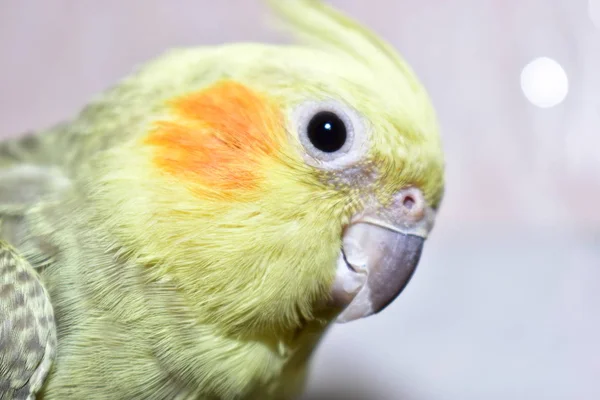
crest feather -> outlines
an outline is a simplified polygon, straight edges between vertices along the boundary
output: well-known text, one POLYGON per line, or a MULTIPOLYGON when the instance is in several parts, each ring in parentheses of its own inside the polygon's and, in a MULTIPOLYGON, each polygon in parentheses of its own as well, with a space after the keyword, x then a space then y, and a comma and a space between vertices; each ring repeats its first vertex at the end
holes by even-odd
POLYGON ((330 51, 342 52, 374 70, 384 71, 390 76, 402 75, 402 81, 407 82, 412 90, 421 92, 422 88, 412 69, 395 50, 392 46, 370 30, 346 15, 319 0, 265 0, 279 17, 286 23, 286 28, 296 35, 302 41, 330 51))

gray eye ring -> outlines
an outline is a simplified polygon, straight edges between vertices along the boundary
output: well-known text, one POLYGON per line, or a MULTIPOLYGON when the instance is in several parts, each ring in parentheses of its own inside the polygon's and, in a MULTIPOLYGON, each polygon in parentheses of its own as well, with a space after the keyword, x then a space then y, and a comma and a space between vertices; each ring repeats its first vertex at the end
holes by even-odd
MULTIPOLYGON (((364 155, 366 144, 365 124, 356 111, 344 104, 334 100, 327 101, 311 101, 301 104, 294 110, 293 117, 296 124, 296 130, 299 141, 306 153, 305 158, 308 164, 327 170, 343 168, 355 163, 364 155), (324 143, 328 151, 324 151, 316 146, 310 135, 309 128, 313 121, 325 113, 330 119, 329 124, 337 124, 338 132, 341 128, 342 124, 345 131, 344 144, 338 147, 340 138, 327 138, 324 143), (331 140, 338 141, 332 145, 331 140)), ((325 128, 333 129, 334 127, 325 125, 325 128)), ((327 133, 335 133, 331 131, 327 133)))

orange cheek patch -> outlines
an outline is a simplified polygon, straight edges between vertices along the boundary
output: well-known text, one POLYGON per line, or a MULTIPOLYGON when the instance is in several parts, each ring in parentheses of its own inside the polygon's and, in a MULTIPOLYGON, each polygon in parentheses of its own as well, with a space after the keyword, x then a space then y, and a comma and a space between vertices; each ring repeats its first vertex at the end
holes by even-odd
POLYGON ((256 187, 260 176, 260 163, 264 158, 274 154, 280 148, 283 132, 281 111, 269 99, 234 81, 227 80, 219 82, 208 88, 170 101, 169 106, 175 118, 156 122, 152 130, 145 139, 145 143, 156 147, 154 162, 159 168, 173 175, 188 178, 212 188, 226 190, 256 187))

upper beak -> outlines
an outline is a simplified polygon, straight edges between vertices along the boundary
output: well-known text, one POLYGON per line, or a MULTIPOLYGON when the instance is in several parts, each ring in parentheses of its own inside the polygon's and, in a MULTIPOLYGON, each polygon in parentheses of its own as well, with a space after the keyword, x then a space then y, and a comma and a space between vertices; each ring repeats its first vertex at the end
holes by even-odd
POLYGON ((343 246, 338 261, 335 280, 332 289, 332 297, 336 305, 344 308, 338 317, 337 322, 347 322, 374 314, 384 309, 402 292, 412 276, 420 259, 424 242, 433 224, 434 214, 433 210, 427 206, 419 189, 409 188, 400 193, 390 207, 372 212, 358 215, 345 230, 343 236, 343 246))

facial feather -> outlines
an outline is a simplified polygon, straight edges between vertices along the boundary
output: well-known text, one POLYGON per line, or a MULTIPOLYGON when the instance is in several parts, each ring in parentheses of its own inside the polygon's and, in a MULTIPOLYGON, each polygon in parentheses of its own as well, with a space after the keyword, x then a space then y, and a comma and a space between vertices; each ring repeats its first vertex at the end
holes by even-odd
POLYGON ((240 83, 230 80, 222 80, 200 91, 184 95, 168 101, 169 109, 173 115, 172 120, 161 120, 154 123, 155 127, 142 142, 155 147, 154 162, 161 170, 187 180, 193 181, 195 185, 221 189, 224 198, 234 198, 236 191, 257 189, 263 167, 262 162, 281 150, 285 136, 282 112, 274 102, 265 95, 256 92, 240 83))

